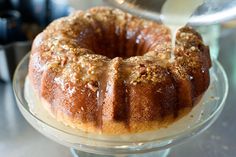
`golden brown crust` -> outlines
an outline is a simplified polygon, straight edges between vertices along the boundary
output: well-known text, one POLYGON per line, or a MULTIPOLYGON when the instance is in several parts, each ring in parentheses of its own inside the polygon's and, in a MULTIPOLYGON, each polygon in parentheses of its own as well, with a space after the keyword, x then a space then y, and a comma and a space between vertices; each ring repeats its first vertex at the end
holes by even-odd
POLYGON ((198 98, 204 93, 209 84, 209 69, 211 65, 208 47, 204 45, 200 35, 192 29, 187 27, 180 29, 177 35, 175 53, 175 62, 169 62, 171 50, 170 32, 168 28, 160 24, 154 22, 141 19, 119 10, 103 7, 98 7, 85 11, 78 11, 67 17, 59 19, 53 22, 41 33, 34 40, 31 53, 29 67, 29 78, 36 92, 43 101, 44 105, 51 114, 58 120, 68 125, 90 132, 101 131, 102 133, 119 134, 140 132, 166 126, 178 119, 185 113, 189 112, 198 98))
POLYGON ((100 128, 96 127, 96 125, 92 122, 85 122, 78 120, 71 118, 73 117, 65 116, 64 112, 58 112, 56 117, 55 115, 50 108, 51 104, 50 104, 46 101, 42 99, 41 101, 43 106, 48 112, 48 113, 58 121, 63 123, 68 126, 85 131, 86 132, 90 132, 103 134, 110 135, 117 135, 135 133, 141 133, 147 131, 151 131, 157 129, 168 127, 169 125, 185 116, 190 112, 192 108, 188 107, 183 109, 179 112, 178 117, 175 117, 171 115, 166 116, 163 120, 144 121, 136 121, 130 122, 129 127, 124 123, 119 121, 104 121, 102 127, 100 128))

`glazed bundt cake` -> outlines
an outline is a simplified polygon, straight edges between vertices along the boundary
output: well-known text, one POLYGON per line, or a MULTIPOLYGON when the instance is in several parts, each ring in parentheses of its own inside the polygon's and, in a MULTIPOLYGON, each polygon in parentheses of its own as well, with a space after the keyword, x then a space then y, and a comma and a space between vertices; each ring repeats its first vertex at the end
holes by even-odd
POLYGON ((30 57, 28 77, 35 92, 41 100, 42 104, 55 119, 62 122, 67 125, 88 132, 99 132, 107 134, 120 134, 142 132, 167 126, 190 111, 208 87, 209 83, 209 69, 211 65, 208 47, 204 45, 200 35, 191 28, 187 27, 181 28, 178 32, 176 37, 175 58, 174 62, 169 62, 171 51, 171 38, 170 31, 166 26, 136 17, 122 11, 105 7, 97 7, 84 11, 77 11, 67 17, 61 18, 53 22, 41 33, 36 37, 33 43, 30 57))

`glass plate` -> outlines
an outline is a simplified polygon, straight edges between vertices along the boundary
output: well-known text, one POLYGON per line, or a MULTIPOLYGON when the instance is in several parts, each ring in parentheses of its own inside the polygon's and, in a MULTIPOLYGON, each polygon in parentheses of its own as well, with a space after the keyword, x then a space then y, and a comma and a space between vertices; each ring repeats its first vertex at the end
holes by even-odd
POLYGON ((168 148, 205 130, 217 119, 223 108, 228 92, 228 82, 227 77, 223 68, 217 60, 213 60, 212 65, 213 65, 210 71, 211 81, 210 85, 208 89, 201 100, 188 115, 174 123, 168 127, 154 131, 136 134, 117 136, 111 136, 100 134, 94 134, 85 132, 68 127, 59 122, 58 122, 45 112, 43 116, 39 114, 33 114, 30 110, 29 105, 37 105, 39 102, 35 96, 27 83, 27 78, 29 57, 28 53, 19 64, 15 72, 13 80, 13 88, 19 109, 27 121, 38 131, 49 138, 59 143, 77 150, 97 154, 109 155, 130 154, 136 154, 157 151, 166 150, 165 155, 168 148), (30 91, 28 94, 24 91, 30 91))

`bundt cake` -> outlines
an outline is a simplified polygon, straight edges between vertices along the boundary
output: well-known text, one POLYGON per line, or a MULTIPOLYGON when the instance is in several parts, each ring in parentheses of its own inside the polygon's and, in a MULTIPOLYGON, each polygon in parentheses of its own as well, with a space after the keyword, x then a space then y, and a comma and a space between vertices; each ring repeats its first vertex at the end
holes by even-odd
POLYGON ((88 132, 98 132, 106 134, 121 134, 143 132, 167 126, 189 112, 207 89, 209 84, 209 69, 211 65, 208 47, 204 45, 200 35, 191 28, 187 27, 181 28, 176 35, 175 60, 172 62, 169 61, 171 52, 171 39, 170 30, 165 26, 152 21, 145 20, 119 10, 105 7, 98 7, 83 11, 77 11, 66 17, 55 20, 41 33, 34 40, 31 51, 28 75, 31 85, 46 109, 56 120, 60 121, 69 126, 88 132))

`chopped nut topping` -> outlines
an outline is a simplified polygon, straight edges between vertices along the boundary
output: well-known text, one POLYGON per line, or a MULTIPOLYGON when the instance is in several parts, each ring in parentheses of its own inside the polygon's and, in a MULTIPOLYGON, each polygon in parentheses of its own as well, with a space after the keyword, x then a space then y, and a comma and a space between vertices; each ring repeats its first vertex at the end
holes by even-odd
POLYGON ((96 92, 98 89, 98 82, 96 81, 89 81, 91 82, 87 83, 89 89, 90 89, 94 92, 96 92))
MULTIPOLYGON (((94 50, 96 39, 92 39, 90 44, 90 38, 92 38, 103 33, 104 29, 110 27, 106 25, 112 18, 116 17, 114 21, 115 29, 113 33, 118 36, 127 29, 131 29, 126 34, 128 38, 132 38, 137 32, 136 39, 134 39, 135 44, 140 44, 138 48, 139 54, 142 49, 150 51, 141 56, 135 56, 126 59, 122 59, 121 64, 126 63, 132 65, 125 68, 129 69, 124 78, 129 77, 126 81, 135 85, 141 82, 156 82, 165 79, 165 75, 169 75, 161 68, 169 66, 167 65, 171 50, 170 32, 168 28, 150 21, 139 19, 116 9, 100 12, 99 14, 90 10, 84 12, 82 11, 74 13, 68 17, 57 20, 50 24, 43 33, 43 41, 39 48, 43 50, 40 55, 46 63, 47 68, 52 68, 55 72, 62 71, 61 76, 64 79, 69 82, 76 83, 80 81, 89 82, 87 86, 94 92, 98 90, 98 80, 104 70, 105 65, 109 65, 111 60, 108 57, 97 54, 88 48, 92 46, 94 50), (151 31, 148 30, 151 28, 156 28, 151 31), (98 25, 93 22, 97 21, 98 25), (149 34, 148 32, 154 32, 149 34)), ((197 35, 188 30, 184 31, 179 30, 177 34, 177 44, 175 52, 177 63, 185 67, 195 68, 199 65, 201 65, 199 55, 197 55, 198 49, 197 45, 202 42, 197 35)), ((120 76, 120 69, 116 70, 111 70, 113 77, 119 79, 124 76, 120 76)), ((109 39, 113 39, 112 35, 109 39)), ((123 44, 127 47, 126 43, 123 44)), ((107 66, 105 68, 110 69, 107 66)), ((133 47, 132 45, 128 47, 133 47)))
POLYGON ((147 71, 145 66, 141 66, 139 69, 140 75, 142 75, 146 74, 147 71))
POLYGON ((196 51, 196 47, 193 46, 189 49, 192 51, 196 51))
POLYGON ((140 70, 140 74, 142 75, 146 74, 146 68, 145 67, 141 67, 140 70))

